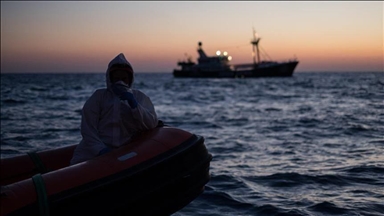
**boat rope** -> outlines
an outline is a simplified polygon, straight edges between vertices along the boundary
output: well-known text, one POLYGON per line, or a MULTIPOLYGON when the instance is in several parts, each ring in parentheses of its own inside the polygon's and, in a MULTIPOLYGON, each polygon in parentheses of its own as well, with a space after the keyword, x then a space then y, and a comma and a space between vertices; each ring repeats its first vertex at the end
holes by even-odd
POLYGON ((273 60, 261 46, 259 46, 262 51, 261 53, 264 57, 264 58, 269 60, 272 61, 273 60), (265 58, 266 55, 267 58, 265 58))
POLYGON ((39 206, 40 216, 49 216, 49 207, 47 194, 43 178, 42 178, 41 174, 37 174, 33 176, 32 179, 34 183, 36 191, 38 204, 39 206))
POLYGON ((35 152, 30 152, 26 154, 28 154, 28 155, 31 159, 35 166, 35 170, 36 169, 38 173, 44 173, 48 172, 48 170, 44 165, 41 159, 37 153, 35 152))

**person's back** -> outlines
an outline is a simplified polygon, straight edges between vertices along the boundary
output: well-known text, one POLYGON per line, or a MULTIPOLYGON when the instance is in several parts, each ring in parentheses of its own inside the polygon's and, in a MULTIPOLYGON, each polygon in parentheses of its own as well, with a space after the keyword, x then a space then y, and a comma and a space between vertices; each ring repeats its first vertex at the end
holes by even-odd
POLYGON ((158 123, 158 119, 153 105, 149 97, 139 90, 131 89, 132 84, 134 80, 133 69, 129 62, 125 58, 122 52, 110 62, 106 74, 106 80, 107 88, 96 90, 85 103, 82 110, 81 130, 82 140, 76 148, 70 164, 78 163, 93 158, 110 150, 121 146, 130 142, 132 136, 138 132, 151 129, 156 127, 158 123))

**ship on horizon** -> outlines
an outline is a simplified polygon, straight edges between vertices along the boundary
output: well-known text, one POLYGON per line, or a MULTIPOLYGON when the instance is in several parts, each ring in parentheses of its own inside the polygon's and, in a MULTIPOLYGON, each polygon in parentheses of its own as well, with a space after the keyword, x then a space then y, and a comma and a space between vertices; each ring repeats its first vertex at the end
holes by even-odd
POLYGON ((235 78, 240 77, 244 78, 261 77, 288 77, 293 75, 295 69, 299 62, 295 57, 295 59, 282 62, 260 60, 259 43, 261 38, 257 36, 253 29, 253 38, 251 41, 253 48, 253 63, 243 64, 230 64, 231 56, 228 56, 226 52, 222 53, 218 51, 216 56, 207 56, 202 48, 202 42, 198 42, 198 47, 197 51, 199 55, 197 63, 193 62, 191 58, 189 58, 185 61, 180 61, 176 64, 182 68, 172 70, 174 77, 209 78, 235 78))

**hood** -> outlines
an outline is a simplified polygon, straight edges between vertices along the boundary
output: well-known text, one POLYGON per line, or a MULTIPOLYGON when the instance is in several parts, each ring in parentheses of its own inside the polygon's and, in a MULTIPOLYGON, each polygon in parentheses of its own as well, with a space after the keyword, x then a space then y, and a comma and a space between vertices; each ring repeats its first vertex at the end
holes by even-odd
MULTIPOLYGON (((110 73, 111 69, 117 66, 122 67, 127 67, 132 69, 133 72, 133 67, 131 65, 125 57, 123 53, 121 53, 119 54, 109 62, 108 67, 106 73, 106 82, 107 88, 110 88, 111 84, 112 84, 110 80, 110 73)), ((134 80, 134 75, 132 72, 132 74, 127 71, 131 76, 132 77, 132 81, 129 85, 129 87, 131 87, 134 80)))

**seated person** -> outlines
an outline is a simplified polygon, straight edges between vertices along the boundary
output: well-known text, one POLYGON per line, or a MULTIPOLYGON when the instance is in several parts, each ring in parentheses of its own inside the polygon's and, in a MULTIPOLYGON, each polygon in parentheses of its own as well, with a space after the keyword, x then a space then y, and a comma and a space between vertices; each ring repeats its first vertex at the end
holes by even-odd
POLYGON ((130 63, 126 60, 125 55, 121 53, 111 60, 106 71, 106 88, 96 90, 85 103, 82 110, 81 129, 82 140, 76 148, 70 163, 74 164, 85 161, 128 143, 136 133, 155 128, 159 122, 153 105, 149 97, 139 90, 131 88, 134 78, 134 72, 130 63))

